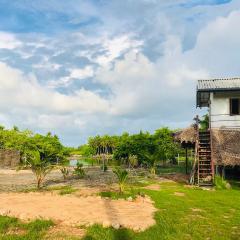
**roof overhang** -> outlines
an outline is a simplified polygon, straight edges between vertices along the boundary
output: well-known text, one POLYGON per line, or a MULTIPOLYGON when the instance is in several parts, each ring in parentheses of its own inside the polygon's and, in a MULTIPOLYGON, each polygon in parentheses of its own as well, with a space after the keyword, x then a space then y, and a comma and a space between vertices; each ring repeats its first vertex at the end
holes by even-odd
POLYGON ((217 89, 197 89, 197 96, 196 102, 197 102, 196 106, 201 108, 204 107, 209 107, 210 103, 210 93, 223 93, 236 92, 240 93, 240 89, 238 88, 230 88, 232 89, 226 88, 219 88, 217 89))

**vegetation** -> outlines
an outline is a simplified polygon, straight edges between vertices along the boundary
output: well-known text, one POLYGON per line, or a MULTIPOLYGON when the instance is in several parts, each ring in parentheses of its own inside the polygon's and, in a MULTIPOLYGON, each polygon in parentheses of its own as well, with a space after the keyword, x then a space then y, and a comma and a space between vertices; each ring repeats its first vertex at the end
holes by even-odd
POLYGON ((157 157, 154 155, 148 155, 150 154, 146 155, 146 163, 149 169, 150 169, 150 173, 155 176, 156 172, 157 157))
POLYGON ((66 148, 60 143, 59 139, 56 135, 52 135, 50 132, 45 135, 37 134, 33 134, 30 130, 20 131, 16 126, 12 129, 5 129, 4 127, 0 127, 0 149, 10 149, 19 150, 22 164, 25 164, 28 159, 29 153, 33 151, 38 151, 40 155, 40 159, 46 159, 53 164, 58 163, 64 160, 66 156, 68 156, 70 151, 66 148))
POLYGON ((76 192, 76 189, 75 189, 70 186, 64 186, 60 189, 59 193, 60 195, 64 195, 69 194, 76 192))
POLYGON ((118 181, 119 188, 119 192, 122 193, 124 192, 124 189, 126 181, 128 177, 128 172, 126 170, 119 167, 116 167, 113 171, 113 172, 116 176, 118 181))
POLYGON ((227 189, 231 188, 231 186, 227 181, 223 179, 224 178, 218 175, 217 174, 214 178, 214 182, 215 188, 220 190, 221 189, 227 189))
POLYGON ((200 130, 206 131, 209 127, 209 114, 205 114, 202 118, 202 120, 201 118, 199 122, 200 124, 200 130))
POLYGON ((196 188, 189 188, 185 187, 181 184, 173 183, 160 183, 160 191, 146 190, 140 190, 150 196, 155 203, 155 206, 158 210, 155 215, 156 224, 143 232, 137 233, 125 228, 117 230, 112 228, 104 228, 99 225, 95 225, 87 229, 87 235, 82 239, 86 240, 90 239, 119 240, 117 239, 126 240, 159 240, 172 240, 177 239, 188 240, 186 239, 203 240, 207 239, 216 240, 235 240, 240 239, 240 208, 239 204, 240 198, 240 194, 239 187, 230 190, 212 191, 206 191, 196 188), (175 193, 182 193, 179 196, 175 193))
POLYGON ((60 170, 63 176, 64 182, 70 174, 68 167, 64 166, 61 168, 60 169, 60 170))
MULTIPOLYGON (((173 131, 167 128, 162 128, 157 130, 156 130, 154 134, 146 133, 142 132, 141 130, 139 134, 128 135, 128 133, 124 133, 120 136, 110 136, 106 135, 102 136, 98 136, 89 138, 88 146, 93 150, 89 151, 96 155, 103 156, 113 155, 113 158, 120 164, 125 164, 130 167, 132 165, 133 155, 135 160, 134 166, 147 165, 148 155, 154 155, 158 161, 162 161, 165 162, 174 158, 177 153, 181 152, 180 146, 173 141, 173 131)), ((103 162, 106 159, 102 158, 103 162)))
POLYGON ((5 240, 36 240, 43 239, 46 234, 48 229, 55 224, 50 220, 42 220, 38 219, 29 223, 23 223, 18 220, 18 219, 5 216, 0 216, 0 239, 5 240))
POLYGON ((83 164, 79 162, 77 162, 77 164, 75 168, 74 169, 74 174, 79 178, 83 178, 85 176, 85 172, 83 168, 83 164))
POLYGON ((40 156, 39 152, 35 151, 37 152, 31 152, 31 156, 27 158, 26 162, 30 167, 32 171, 36 178, 37 182, 37 188, 40 189, 41 185, 45 178, 48 173, 50 173, 53 168, 53 167, 47 159, 41 159, 40 156))
MULTIPOLYGON (((196 188, 188 188, 181 184, 170 182, 164 182, 160 183, 160 191, 141 189, 143 193, 150 196, 155 203, 155 207, 159 210, 155 214, 155 218, 156 224, 143 232, 135 232, 131 230, 122 228, 117 230, 112 228, 104 228, 98 224, 87 228, 86 236, 82 240, 94 239, 113 240, 146 240, 150 239, 155 240, 161 239, 166 240, 183 239, 206 240, 204 239, 221 240, 236 240, 240 238, 240 208, 239 204, 240 198, 240 187, 233 185, 233 189, 227 190, 206 191, 196 188)), ((44 239, 48 229, 53 223, 49 221, 38 220, 30 223, 21 223, 15 218, 11 218, 4 216, 0 216, 0 238, 4 240, 35 239, 44 239), (19 229, 15 233, 11 229, 19 229), (21 235, 18 233, 24 230, 21 235)), ((114 193, 107 193, 102 193, 103 196, 114 198, 114 193)), ((73 239, 71 237, 65 239, 73 239)))

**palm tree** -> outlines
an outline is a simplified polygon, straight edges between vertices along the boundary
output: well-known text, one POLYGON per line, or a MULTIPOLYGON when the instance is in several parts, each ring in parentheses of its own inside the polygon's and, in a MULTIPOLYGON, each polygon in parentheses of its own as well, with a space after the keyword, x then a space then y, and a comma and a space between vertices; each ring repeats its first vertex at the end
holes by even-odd
POLYGON ((41 185, 45 178, 48 173, 50 173, 53 168, 49 161, 45 160, 41 160, 40 155, 41 154, 37 151, 32 151, 28 153, 27 162, 36 178, 37 182, 37 188, 40 189, 41 187, 41 185))
POLYGON ((156 166, 158 158, 157 157, 155 154, 147 154, 145 155, 146 159, 146 163, 149 168, 151 174, 154 175, 156 174, 156 166))
POLYGON ((116 167, 113 171, 113 173, 117 176, 119 188, 119 192, 122 194, 124 190, 126 181, 128 177, 128 172, 126 170, 119 167, 117 169, 116 167))

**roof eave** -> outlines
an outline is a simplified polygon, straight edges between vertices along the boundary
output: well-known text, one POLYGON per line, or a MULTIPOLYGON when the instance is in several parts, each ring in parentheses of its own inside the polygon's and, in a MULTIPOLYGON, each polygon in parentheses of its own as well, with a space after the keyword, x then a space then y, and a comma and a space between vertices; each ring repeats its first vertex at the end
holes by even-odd
POLYGON ((197 92, 223 92, 227 91, 230 92, 235 91, 239 91, 240 93, 240 88, 216 88, 218 89, 214 88, 208 88, 210 89, 205 88, 207 89, 197 89, 197 92))

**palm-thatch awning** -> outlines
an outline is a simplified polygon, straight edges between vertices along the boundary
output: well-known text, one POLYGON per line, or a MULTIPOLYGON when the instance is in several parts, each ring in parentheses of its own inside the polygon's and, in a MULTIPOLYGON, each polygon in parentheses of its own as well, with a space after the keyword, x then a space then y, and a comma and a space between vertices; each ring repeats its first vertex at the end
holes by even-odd
POLYGON ((240 165, 240 129, 229 129, 221 128, 219 129, 215 129, 211 130, 212 140, 212 157, 215 165, 230 166, 235 166, 240 165))
POLYGON ((179 142, 183 145, 187 145, 186 144, 194 146, 193 145, 195 144, 197 137, 197 133, 196 129, 194 125, 193 125, 189 127, 181 130, 175 133, 174 136, 175 140, 179 142))

